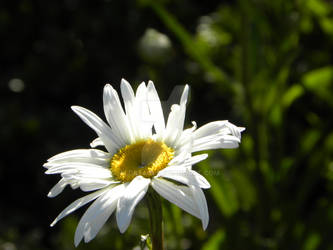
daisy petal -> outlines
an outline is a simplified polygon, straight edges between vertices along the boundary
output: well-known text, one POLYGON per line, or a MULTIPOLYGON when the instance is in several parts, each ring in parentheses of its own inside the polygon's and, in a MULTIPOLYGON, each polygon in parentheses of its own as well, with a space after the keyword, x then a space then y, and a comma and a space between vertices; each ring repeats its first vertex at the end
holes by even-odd
POLYGON ((149 108, 147 100, 147 95, 148 91, 144 81, 137 88, 135 101, 136 105, 135 106, 137 111, 135 112, 137 117, 138 123, 133 125, 139 125, 140 129, 138 130, 140 139, 141 138, 146 138, 151 137, 152 133, 152 128, 153 124, 149 110, 149 108))
POLYGON ((216 135, 222 128, 226 127, 226 124, 229 122, 226 120, 222 120, 224 121, 216 121, 208 123, 202 126, 196 130, 193 134, 193 135, 195 138, 196 139, 203 137, 212 135, 216 135))
POLYGON ((73 150, 64 152, 56 155, 47 160, 50 161, 52 161, 65 160, 73 158, 98 158, 107 159, 110 157, 109 153, 106 153, 100 150, 92 149, 76 149, 78 150, 73 150))
POLYGON ((91 179, 83 179, 81 178, 79 182, 80 184, 80 189, 85 192, 88 192, 97 190, 103 188, 112 184, 115 184, 120 182, 110 181, 105 181, 98 179, 93 180, 91 179))
POLYGON ((52 227, 60 220, 69 214, 81 207, 93 200, 95 199, 107 191, 107 190, 103 189, 105 190, 100 190, 90 194, 78 199, 73 202, 61 212, 51 224, 50 226, 52 227))
POLYGON ((141 176, 136 176, 128 185, 122 197, 120 198, 118 202, 116 218, 118 226, 119 229, 121 233, 124 233, 128 227, 130 223, 134 210, 139 201, 143 198, 146 193, 150 183, 150 179, 145 178, 141 176))
POLYGON ((104 146, 104 144, 102 140, 101 141, 101 137, 100 139, 99 137, 95 139, 90 143, 90 147, 94 148, 100 146, 104 146))
POLYGON ((149 107, 154 123, 154 127, 159 138, 161 136, 165 129, 165 123, 161 103, 154 85, 152 81, 149 81, 147 86, 148 90, 148 103, 149 107))
POLYGON ((227 121, 216 121, 207 124, 201 127, 193 132, 193 136, 194 140, 193 145, 192 152, 195 152, 205 150, 223 148, 233 148, 237 147, 240 142, 241 136, 241 132, 245 128, 240 128, 232 124, 227 121))
POLYGON ((189 87, 190 86, 186 85, 182 94, 180 105, 175 104, 171 106, 171 112, 169 113, 164 139, 169 145, 174 146, 175 143, 179 136, 182 134, 184 125, 186 106, 189 91, 189 87))
POLYGON ((197 183, 198 183, 197 187, 198 186, 203 189, 209 189, 211 187, 209 183, 206 178, 197 172, 193 170, 189 170, 194 177, 197 183))
POLYGON ((76 149, 78 150, 73 150, 64 152, 57 155, 47 160, 49 161, 43 166, 48 168, 56 164, 71 162, 75 162, 90 163, 103 166, 108 165, 110 160, 110 154, 96 149, 76 149))
POLYGON ((107 148, 110 153, 112 152, 116 152, 117 148, 122 148, 120 147, 124 146, 121 142, 121 140, 114 134, 109 126, 96 115, 92 112, 84 108, 77 106, 72 106, 72 110, 90 127, 96 132, 103 142, 107 148))
POLYGON ((48 174, 69 173, 74 173, 85 172, 93 174, 95 173, 98 176, 103 176, 104 178, 108 178, 112 177, 110 170, 102 166, 90 163, 78 162, 65 162, 61 163, 47 163, 43 164, 46 166, 50 166, 46 172, 44 173, 48 174))
POLYGON ((208 154, 201 154, 193 156, 191 156, 190 150, 186 149, 185 152, 185 154, 180 154, 178 155, 170 161, 169 166, 173 166, 184 165, 185 167, 189 167, 191 169, 193 165, 201 161, 205 160, 208 156, 208 154))
POLYGON ((187 103, 188 96, 189 92, 189 85, 186 84, 183 91, 180 102, 180 105, 186 105, 187 103))
POLYGON ((201 218, 200 213, 194 200, 193 199, 192 191, 187 187, 185 186, 177 185, 171 182, 164 179, 155 177, 152 181, 151 185, 157 193, 158 193, 168 201, 173 203, 185 211, 189 213, 198 218, 201 218))
MULTIPOLYGON (((169 114, 167 122, 166 130, 163 138, 166 143, 171 146, 174 146, 174 142, 175 142, 182 131, 182 128, 180 128, 180 121, 179 119, 181 116, 181 109, 179 105, 174 104, 174 105, 171 106, 171 111, 169 114)), ((183 125, 183 124, 181 125, 182 127, 183 125)))
POLYGON ((194 200, 198 208, 202 222, 202 226, 204 230, 206 229, 209 221, 209 217, 207 204, 205 196, 203 192, 200 187, 198 187, 193 185, 189 187, 191 189, 194 200))
POLYGON ((107 120, 111 126, 112 129, 118 134, 122 141, 122 144, 128 144, 133 141, 131 127, 130 129, 129 123, 121 105, 118 95, 116 91, 110 84, 106 84, 104 88, 103 100, 104 106, 104 110, 107 120))
POLYGON ((84 237, 85 242, 88 242, 94 238, 100 229, 113 212, 115 210, 117 202, 119 198, 123 193, 125 189, 125 185, 123 184, 115 187, 111 189, 109 189, 101 195, 99 197, 87 210, 81 218, 76 230, 74 239, 75 247, 79 244, 83 237, 84 237))
POLYGON ((171 179, 187 185, 189 186, 192 185, 197 186, 201 188, 206 188, 204 189, 210 188, 210 184, 209 183, 203 176, 196 172, 186 167, 182 166, 170 166, 160 171, 157 175, 157 177, 162 177, 171 179))
POLYGON ((178 120, 178 126, 177 126, 179 130, 183 130, 184 126, 185 117, 186 109, 186 105, 188 97, 189 91, 189 86, 187 85, 185 85, 181 98, 180 103, 180 114, 178 120))
POLYGON ((52 198, 56 196, 62 192, 68 183, 66 182, 64 178, 62 178, 49 192, 47 195, 48 197, 52 198))
POLYGON ((134 138, 138 138, 140 134, 140 130, 138 128, 138 122, 136 108, 137 108, 136 101, 133 89, 132 88, 128 82, 124 79, 122 79, 121 82, 121 91, 126 111, 126 115, 128 118, 131 129, 133 133, 134 138))
POLYGON ((215 138, 211 137, 206 137, 195 140, 193 144, 192 152, 202 151, 205 150, 218 149, 223 148, 228 149, 237 148, 240 142, 240 139, 234 136, 228 135, 223 135, 225 136, 218 137, 216 136, 215 138))
POLYGON ((208 157, 208 154, 201 154, 193 156, 190 158, 185 160, 185 164, 188 165, 193 165, 204 160, 208 157))

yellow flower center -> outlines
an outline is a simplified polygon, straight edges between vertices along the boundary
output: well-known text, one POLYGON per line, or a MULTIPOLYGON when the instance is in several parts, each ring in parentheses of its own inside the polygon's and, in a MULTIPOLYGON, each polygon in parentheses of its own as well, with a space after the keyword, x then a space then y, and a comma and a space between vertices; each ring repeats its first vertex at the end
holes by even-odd
POLYGON ((130 145, 127 145, 119 150, 120 151, 111 158, 110 168, 114 178, 119 180, 123 182, 128 182, 137 176, 140 175, 147 178, 150 178, 154 176, 161 170, 166 167, 174 155, 174 150, 162 142, 158 142, 151 139, 146 140, 142 140, 130 145))

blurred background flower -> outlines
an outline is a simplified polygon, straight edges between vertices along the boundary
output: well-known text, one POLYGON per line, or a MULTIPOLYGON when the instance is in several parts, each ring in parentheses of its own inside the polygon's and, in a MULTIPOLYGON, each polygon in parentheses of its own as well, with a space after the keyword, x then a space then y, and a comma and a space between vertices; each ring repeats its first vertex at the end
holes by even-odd
MULTIPOLYGON (((247 127, 240 149, 209 152, 210 158, 195 168, 211 182, 212 188, 206 193, 211 221, 206 232, 202 231, 200 222, 169 203, 164 203, 166 245, 168 249, 306 249, 332 249, 333 196, 333 60, 333 2, 327 0, 269 1, 255 0, 221 1, 158 0, 117 1, 101 0, 86 2, 75 0, 52 1, 30 0, 0 2, 0 125, 1 150, 0 167, 0 183, 2 198, 0 209, 0 249, 73 249, 73 237, 80 213, 69 216, 54 229, 48 228, 52 220, 63 207, 83 194, 67 190, 59 200, 47 199, 46 194, 57 178, 44 178, 41 165, 52 155, 75 147, 86 148, 95 135, 76 118, 68 107, 79 104, 102 116, 100 96, 102 87, 109 81, 118 91, 120 78, 125 77, 136 86, 143 80, 154 79, 161 99, 166 101, 176 85, 191 84, 191 99, 187 108, 187 128, 193 119, 201 126, 209 121, 229 118, 230 122, 247 127)), ((113 219, 108 223, 92 243, 79 245, 78 249, 132 249, 140 245, 139 234, 149 233, 147 210, 142 202, 135 211, 134 220, 126 234, 120 236, 113 219)))

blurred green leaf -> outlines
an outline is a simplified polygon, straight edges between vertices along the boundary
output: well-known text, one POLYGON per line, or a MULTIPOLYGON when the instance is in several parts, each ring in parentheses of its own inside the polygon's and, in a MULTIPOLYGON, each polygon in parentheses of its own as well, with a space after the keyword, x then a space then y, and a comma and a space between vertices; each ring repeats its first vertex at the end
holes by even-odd
POLYGON ((323 30, 323 31, 332 36, 333 34, 333 18, 325 17, 320 20, 320 24, 323 30))
POLYGON ((329 87, 331 83, 332 85, 333 75, 333 66, 324 66, 326 67, 319 68, 306 73, 302 78, 304 85, 309 89, 314 90, 329 87))
POLYGON ((320 131, 316 130, 317 129, 313 129, 309 131, 308 131, 304 134, 302 142, 300 145, 300 151, 305 154, 310 153, 315 146, 318 141, 320 137, 320 131))
POLYGON ((284 94, 282 98, 282 104, 284 108, 287 108, 304 93, 304 90, 302 86, 298 84, 295 84, 288 88, 287 90, 284 94))
POLYGON ((200 65, 212 79, 215 82, 219 82, 221 87, 227 92, 234 92, 234 87, 228 79, 228 75, 219 67, 216 66, 211 60, 209 56, 204 52, 205 50, 200 47, 200 43, 195 42, 194 38, 192 36, 178 21, 171 13, 166 10, 162 4, 156 1, 150 0, 146 2, 155 12, 158 16, 164 23, 170 31, 172 31, 179 40, 183 46, 188 55, 198 62, 200 65))
POLYGON ((317 233, 311 233, 307 238, 304 244, 304 250, 313 250, 317 249, 320 243, 321 239, 320 235, 317 233))
POLYGON ((200 163, 199 166, 201 171, 209 182, 210 182, 211 186, 210 192, 213 198, 221 212, 224 216, 228 217, 234 214, 238 210, 239 206, 235 187, 234 186, 230 179, 227 178, 224 172, 220 169, 212 169, 209 165, 207 160, 200 163))
POLYGON ((329 14, 331 8, 330 7, 327 3, 321 0, 307 0, 305 2, 308 8, 309 9, 316 15, 320 17, 327 16, 325 15, 329 14))
POLYGON ((332 93, 333 73, 333 66, 329 65, 331 66, 327 66, 307 72, 302 78, 302 81, 306 89, 312 92, 325 100, 331 105, 333 105, 332 93))
POLYGON ((217 250, 221 249, 220 247, 222 243, 225 239, 226 236, 224 231, 222 229, 218 229, 208 240, 204 245, 203 244, 202 250, 217 250))
POLYGON ((231 172, 232 177, 232 181, 237 190, 237 194, 239 198, 241 208, 246 211, 249 210, 255 205, 257 197, 256 196, 256 191, 253 185, 248 176, 247 176, 245 171, 237 168, 232 168, 231 172))

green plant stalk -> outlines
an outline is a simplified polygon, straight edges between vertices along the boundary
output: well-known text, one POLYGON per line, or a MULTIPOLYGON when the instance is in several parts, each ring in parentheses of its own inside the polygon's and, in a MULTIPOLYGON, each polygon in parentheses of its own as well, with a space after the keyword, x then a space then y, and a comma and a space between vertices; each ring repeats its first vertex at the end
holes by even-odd
POLYGON ((150 224, 151 231, 150 235, 152 243, 152 249, 155 250, 163 250, 163 239, 164 241, 163 230, 162 209, 161 201, 159 196, 154 190, 150 189, 149 190, 147 194, 147 204, 149 212, 150 224))

